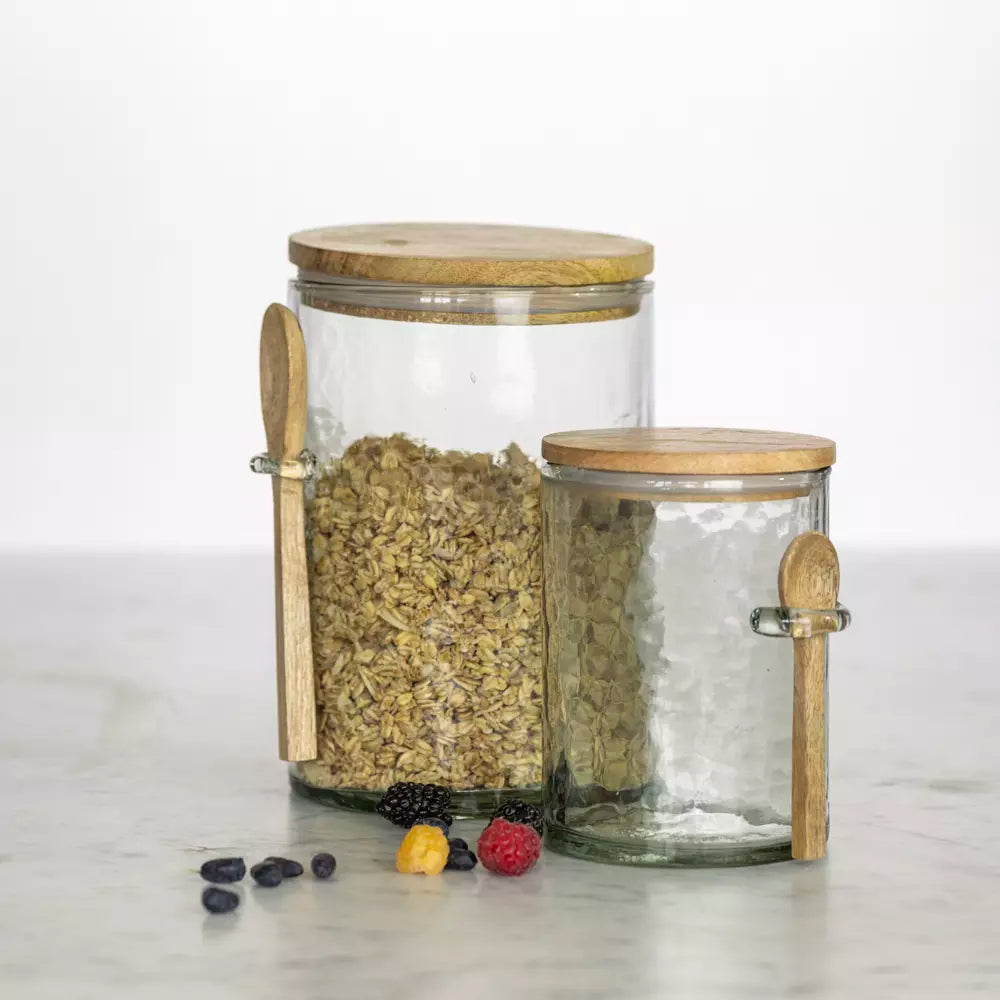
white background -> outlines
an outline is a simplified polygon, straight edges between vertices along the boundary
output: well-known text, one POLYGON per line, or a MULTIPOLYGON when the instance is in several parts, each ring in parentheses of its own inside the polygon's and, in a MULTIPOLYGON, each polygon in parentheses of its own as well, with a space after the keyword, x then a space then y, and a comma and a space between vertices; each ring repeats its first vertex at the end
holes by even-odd
POLYGON ((0 8, 0 283, 6 308, 0 369, 0 547, 262 547, 270 545, 270 489, 247 471, 246 458, 263 446, 257 395, 257 340, 262 309, 285 296, 285 237, 294 229, 339 222, 415 219, 515 222, 597 229, 647 238, 657 245, 658 421, 800 430, 833 436, 841 449, 834 480, 832 534, 843 545, 980 545, 1000 543, 997 455, 1000 289, 1000 4, 990 0, 787 2, 356 2, 4 2, 0 8))

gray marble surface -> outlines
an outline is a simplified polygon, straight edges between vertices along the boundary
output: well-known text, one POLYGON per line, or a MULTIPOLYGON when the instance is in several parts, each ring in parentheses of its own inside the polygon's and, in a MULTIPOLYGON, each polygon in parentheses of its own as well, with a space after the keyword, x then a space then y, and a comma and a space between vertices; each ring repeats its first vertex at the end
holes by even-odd
MULTIPOLYGON (((853 629, 834 638, 831 676, 832 842, 828 861, 733 870, 629 870, 545 855, 536 871, 516 881, 485 874, 399 877, 391 867, 398 834, 380 820, 332 811, 290 796, 275 750, 269 560, 258 556, 3 556, 0 560, 0 992, 4 1000, 87 997, 222 998, 593 998, 955 997, 1000 995, 1000 695, 1000 560, 996 553, 845 554, 842 597, 856 615, 853 629), (286 853, 303 858, 324 847, 336 853, 340 868, 329 885, 305 878, 270 891, 244 885, 242 905, 233 917, 208 917, 200 908, 197 866, 211 855, 286 853)), ((475 838, 480 826, 468 822, 456 829, 475 838)))

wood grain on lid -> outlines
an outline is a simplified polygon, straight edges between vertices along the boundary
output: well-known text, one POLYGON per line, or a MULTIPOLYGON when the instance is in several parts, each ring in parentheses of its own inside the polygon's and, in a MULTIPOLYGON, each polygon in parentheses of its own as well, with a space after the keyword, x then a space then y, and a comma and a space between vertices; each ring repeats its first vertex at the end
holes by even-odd
POLYGON ((619 236, 574 230, 486 224, 436 223, 388 223, 328 227, 297 232, 289 238, 289 260, 303 271, 380 281, 448 286, 575 286, 624 282, 644 278, 653 268, 653 246, 643 241, 619 236))
POLYGON ((635 428, 573 431, 550 434, 543 439, 542 455, 548 462, 587 469, 671 475, 751 475, 788 473, 821 469, 833 464, 836 457, 834 441, 824 438, 799 434, 757 430, 713 428, 635 428))

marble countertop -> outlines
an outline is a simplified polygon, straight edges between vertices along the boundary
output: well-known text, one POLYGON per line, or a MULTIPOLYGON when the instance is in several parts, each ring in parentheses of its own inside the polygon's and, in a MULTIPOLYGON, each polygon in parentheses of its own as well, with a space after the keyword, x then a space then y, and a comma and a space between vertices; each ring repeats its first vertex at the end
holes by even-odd
MULTIPOLYGON (((827 862, 727 870, 632 870, 544 855, 539 868, 520 880, 504 880, 482 872, 433 878, 396 876, 391 865, 399 835, 380 819, 330 810, 291 795, 275 747, 270 560, 264 556, 0 556, 0 980, 3 1000, 92 997, 292 998, 647 998, 904 997, 908 1000, 1000 995, 1000 642, 1000 556, 995 553, 845 553, 841 595, 856 617, 851 629, 831 641, 831 849, 827 862), (271 891, 242 884, 242 905, 233 917, 208 917, 200 907, 197 868, 209 856, 287 854, 304 859, 322 848, 337 854, 338 872, 330 884, 304 878, 271 891)), ((481 825, 459 823, 455 832, 475 838, 481 825)))

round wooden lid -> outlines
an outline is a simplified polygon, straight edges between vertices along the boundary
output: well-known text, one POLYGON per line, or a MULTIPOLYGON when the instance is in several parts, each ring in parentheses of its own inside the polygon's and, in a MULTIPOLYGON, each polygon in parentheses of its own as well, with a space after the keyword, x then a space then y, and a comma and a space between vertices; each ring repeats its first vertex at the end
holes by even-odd
POLYGON ((548 462, 586 469, 672 475, 752 475, 788 473, 821 469, 834 464, 836 456, 835 443, 829 439, 807 435, 757 430, 712 428, 634 428, 572 431, 547 435, 542 441, 542 455, 548 462))
POLYGON ((653 247, 646 242, 618 236, 574 230, 483 224, 424 223, 390 223, 319 228, 295 233, 289 239, 289 260, 303 271, 332 275, 401 283, 462 286, 575 286, 623 282, 642 278, 653 269, 653 247))

